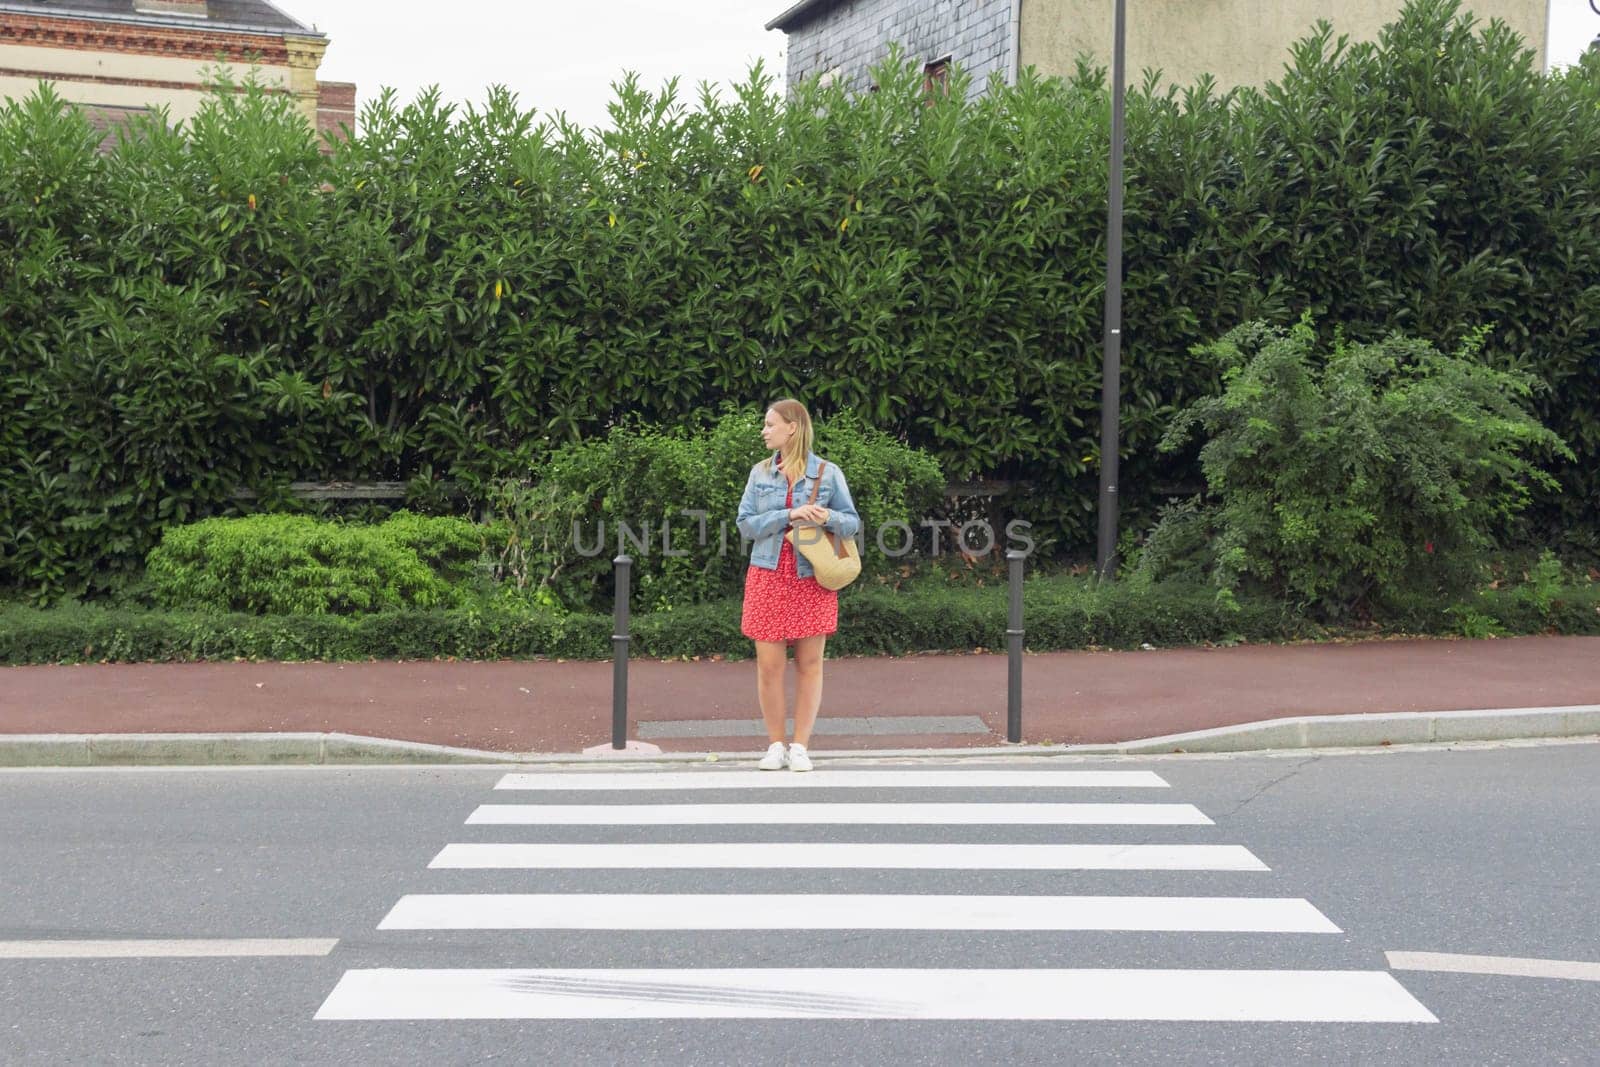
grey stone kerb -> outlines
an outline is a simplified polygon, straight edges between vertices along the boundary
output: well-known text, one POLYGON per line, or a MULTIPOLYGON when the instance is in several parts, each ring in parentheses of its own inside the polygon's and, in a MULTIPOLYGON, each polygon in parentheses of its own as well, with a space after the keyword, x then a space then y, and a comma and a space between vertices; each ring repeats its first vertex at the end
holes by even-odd
MULTIPOLYGON (((1600 705, 1289 717, 1124 742, 1103 744, 1027 744, 999 747, 850 750, 828 753, 831 760, 894 757, 932 757, 951 759, 1005 755, 1046 756, 1102 755, 1115 756, 1228 753, 1282 750, 1393 746, 1530 739, 1600 739, 1600 705)), ((230 765, 493 763, 702 762, 709 757, 705 751, 657 754, 593 751, 589 754, 496 752, 336 733, 217 733, 191 734, 0 735, 0 768, 117 766, 230 765)), ((936 726, 947 730, 952 723, 941 719, 936 726)), ((750 754, 745 750, 725 753, 731 757, 750 754)))
POLYGON ((865 92, 871 88, 870 68, 887 56, 891 42, 901 45, 907 55, 926 63, 949 59, 972 76, 969 98, 985 92, 990 75, 998 73, 1006 83, 1014 82, 1017 45, 1017 5, 1008 0, 802 0, 766 24, 767 30, 780 29, 788 35, 787 77, 790 87, 815 76, 837 81, 852 91, 865 92))

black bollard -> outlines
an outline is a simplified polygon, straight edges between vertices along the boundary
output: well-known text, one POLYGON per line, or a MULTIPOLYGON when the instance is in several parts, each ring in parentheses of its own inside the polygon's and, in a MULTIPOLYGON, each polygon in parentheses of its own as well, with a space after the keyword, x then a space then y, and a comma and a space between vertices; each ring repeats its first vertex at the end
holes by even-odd
POLYGON ((615 596, 613 646, 613 703, 612 748, 619 751, 626 749, 627 719, 627 694, 630 615, 629 611, 631 558, 624 554, 615 558, 615 596))
POLYGON ((1008 626, 1006 630, 1008 649, 1008 712, 1007 741, 1014 744, 1022 741, 1022 697, 1023 603, 1022 596, 1023 568, 1026 554, 1019 550, 1008 550, 1008 626))

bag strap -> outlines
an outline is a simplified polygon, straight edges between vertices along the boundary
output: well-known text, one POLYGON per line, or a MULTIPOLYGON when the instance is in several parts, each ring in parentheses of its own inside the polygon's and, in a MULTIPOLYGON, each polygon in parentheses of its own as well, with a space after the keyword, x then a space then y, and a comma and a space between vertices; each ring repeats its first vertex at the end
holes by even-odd
POLYGON ((818 474, 814 482, 807 505, 815 504, 819 491, 822 474, 826 467, 826 461, 820 461, 818 474))
MULTIPOLYGON (((837 557, 842 559, 848 554, 845 546, 845 539, 839 534, 823 529, 823 536, 833 548, 837 557)), ((814 504, 817 498, 823 473, 826 467, 826 461, 821 461, 819 467, 817 478, 813 486, 808 503, 814 504)))

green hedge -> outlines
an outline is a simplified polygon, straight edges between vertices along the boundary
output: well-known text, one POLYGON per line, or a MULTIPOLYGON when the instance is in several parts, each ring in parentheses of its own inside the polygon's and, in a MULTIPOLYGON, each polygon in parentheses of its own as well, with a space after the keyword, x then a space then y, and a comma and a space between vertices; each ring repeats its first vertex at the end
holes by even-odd
MULTIPOLYGON (((45 611, 15 604, 0 609, 0 664, 222 660, 493 659, 535 658, 602 659, 611 656, 611 618, 603 613, 559 615, 534 608, 475 606, 446 611, 395 611, 356 616, 271 616, 152 612, 69 603, 45 611)), ((1416 602, 1381 626, 1343 632, 1325 629, 1278 604, 1242 598, 1238 611, 1226 607, 1205 587, 1096 586, 1079 579, 1029 579, 1026 597, 1026 646, 1031 651, 1277 641, 1385 633, 1489 635, 1519 633, 1600 634, 1600 583, 1521 586, 1487 592, 1460 604, 1416 602)), ((841 631, 829 641, 830 655, 900 654, 918 651, 1004 651, 1005 605, 1004 586, 937 588, 926 582, 898 589, 887 583, 851 589, 841 596, 841 631)), ((739 634, 739 602, 728 599, 634 617, 632 654, 643 657, 749 657, 752 645, 739 634)))
MULTIPOLYGON (((359 135, 324 158, 287 96, 224 91, 180 134, 151 125, 110 156, 95 153, 100 134, 47 91, 0 110, 0 559, 0 584, 39 599, 102 593, 133 572, 167 526, 240 510, 232 490, 251 488, 270 506, 295 479, 407 480, 420 500, 452 478, 479 504, 494 479, 536 471, 556 444, 602 436, 625 412, 664 426, 792 392, 824 419, 844 409, 935 457, 950 478, 1014 478, 1030 485, 1006 509, 1032 521, 1044 549, 1080 557, 1092 542, 1096 490, 1108 107, 1103 77, 1023 78, 971 102, 961 88, 928 102, 916 62, 880 69, 880 91, 855 97, 808 82, 781 98, 764 72, 691 110, 630 80, 618 87, 613 129, 595 133, 536 121, 503 93, 459 115, 432 94, 402 107, 389 97, 362 113, 359 135)), ((1491 326, 1485 357, 1551 384, 1535 412, 1577 455, 1554 470, 1565 493, 1540 499, 1534 537, 1596 527, 1600 472, 1600 54, 1548 79, 1505 26, 1468 23, 1453 0, 1417 0, 1376 44, 1341 47, 1324 27, 1293 51, 1282 79, 1261 91, 1152 87, 1129 96, 1122 500, 1127 527, 1141 529, 1167 491, 1199 483, 1193 455, 1155 450, 1172 414, 1219 383, 1188 350, 1249 319, 1291 323, 1304 311, 1360 342, 1399 329, 1448 351, 1477 325, 1491 326)))

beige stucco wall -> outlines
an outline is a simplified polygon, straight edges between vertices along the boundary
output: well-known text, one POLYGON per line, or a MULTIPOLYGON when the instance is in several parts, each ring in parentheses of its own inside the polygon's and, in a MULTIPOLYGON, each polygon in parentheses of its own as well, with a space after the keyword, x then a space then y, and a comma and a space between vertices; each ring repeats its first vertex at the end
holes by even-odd
MULTIPOLYGON (((206 95, 198 87, 218 62, 125 53, 50 48, 0 43, 0 71, 29 71, 31 76, 0 74, 0 98, 18 98, 33 94, 40 79, 31 72, 46 72, 62 98, 81 104, 132 107, 166 106, 173 121, 187 120, 197 113, 206 95)), ((308 122, 316 128, 318 97, 316 71, 327 45, 324 39, 291 37, 287 40, 289 56, 288 65, 229 64, 235 78, 241 78, 253 69, 262 85, 291 91, 308 122)))
MULTIPOLYGON (((198 91, 98 84, 56 79, 54 83, 57 93, 64 99, 77 104, 131 108, 167 107, 170 119, 175 122, 190 119, 198 110, 203 97, 198 91)), ((22 99, 34 93, 38 86, 38 80, 9 76, 0 76, 0 98, 22 99)))
MULTIPOLYGON (((1145 68, 1160 68, 1168 82, 1190 85, 1203 73, 1213 73, 1220 88, 1261 84, 1280 78, 1292 44, 1307 34, 1318 18, 1331 22, 1336 34, 1347 34, 1354 40, 1374 40, 1382 26, 1393 21, 1403 6, 1402 0, 1343 0, 1338 4, 1306 0, 1126 0, 1128 82, 1138 84, 1145 68)), ((1088 52, 1110 70, 1113 0, 1022 0, 1020 62, 1050 76, 1071 74, 1078 53, 1088 52)), ((1469 0, 1465 5, 1482 23, 1498 17, 1522 35, 1543 68, 1547 62, 1548 0, 1469 0)))

